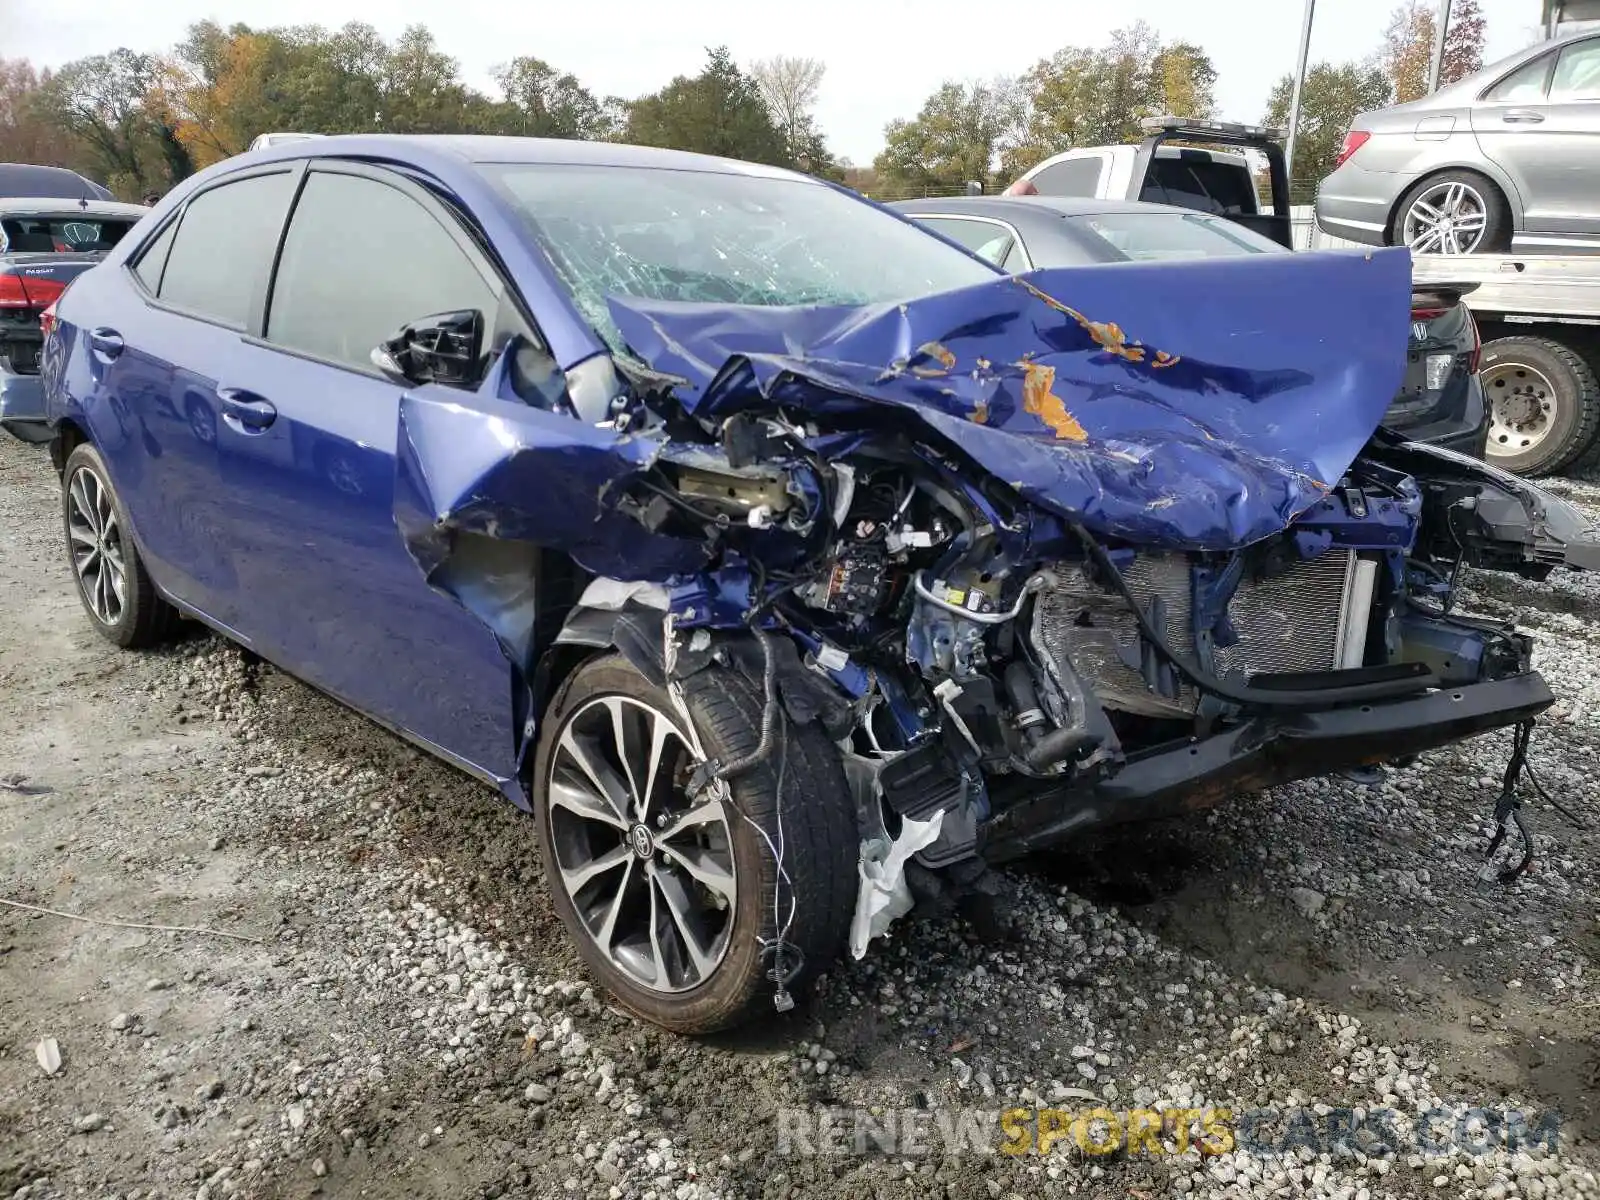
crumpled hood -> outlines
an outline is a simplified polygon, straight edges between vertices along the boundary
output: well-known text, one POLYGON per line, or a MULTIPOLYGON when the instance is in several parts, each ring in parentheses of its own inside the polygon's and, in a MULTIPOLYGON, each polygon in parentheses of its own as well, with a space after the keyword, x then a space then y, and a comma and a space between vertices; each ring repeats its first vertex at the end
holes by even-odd
POLYGON ((706 418, 782 405, 798 413, 932 433, 1036 504, 1108 537, 1172 548, 1228 550, 1278 533, 1337 483, 1379 424, 1402 381, 1408 345, 1411 284, 1410 252, 1396 249, 1041 270, 902 303, 861 308, 765 308, 611 298, 611 314, 631 349, 656 370, 686 379, 676 394, 688 410, 706 418))

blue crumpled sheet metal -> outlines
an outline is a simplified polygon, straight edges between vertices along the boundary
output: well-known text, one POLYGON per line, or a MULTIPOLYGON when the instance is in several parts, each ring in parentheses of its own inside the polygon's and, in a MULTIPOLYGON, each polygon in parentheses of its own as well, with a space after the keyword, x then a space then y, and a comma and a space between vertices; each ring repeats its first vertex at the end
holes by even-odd
POLYGON ((444 403, 419 396, 405 396, 400 403, 397 449, 395 519, 408 550, 431 582, 448 574, 460 535, 526 543, 565 552, 593 573, 627 579, 660 579, 703 568, 708 554, 701 543, 653 534, 609 503, 615 485, 650 466, 662 448, 662 438, 623 436, 570 417, 515 403, 474 398, 472 403, 444 403))
POLYGON ((1409 336, 1411 276, 1409 251, 1246 255, 1239 258, 1042 270, 897 304, 860 308, 768 308, 610 298, 612 316, 631 348, 653 368, 688 380, 676 393, 690 411, 707 418, 781 405, 818 418, 866 419, 936 435, 1045 510, 1077 520, 1099 535, 1173 549, 1231 550, 1280 532, 1338 482, 1377 427, 1403 381, 1409 336))

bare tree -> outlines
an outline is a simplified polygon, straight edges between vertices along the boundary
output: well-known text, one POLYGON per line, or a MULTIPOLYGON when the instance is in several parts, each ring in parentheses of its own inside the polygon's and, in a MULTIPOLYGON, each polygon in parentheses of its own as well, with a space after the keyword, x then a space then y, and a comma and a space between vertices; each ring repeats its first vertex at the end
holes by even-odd
POLYGON ((810 133, 810 111, 816 100, 827 65, 819 59, 781 56, 756 61, 750 69, 775 124, 784 135, 790 159, 795 162, 802 151, 810 133))

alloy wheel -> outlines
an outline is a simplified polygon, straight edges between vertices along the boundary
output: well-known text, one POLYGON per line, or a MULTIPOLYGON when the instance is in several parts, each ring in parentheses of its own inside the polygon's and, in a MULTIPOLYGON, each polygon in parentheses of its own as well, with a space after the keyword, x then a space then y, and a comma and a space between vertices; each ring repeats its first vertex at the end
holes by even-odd
POLYGON ((67 527, 72 561, 82 593, 94 617, 106 626, 115 626, 121 619, 126 601, 127 580, 121 528, 109 488, 96 472, 87 467, 79 467, 72 476, 67 489, 68 513, 67 527))
POLYGON ((1543 373, 1525 364, 1508 362, 1488 367, 1481 376, 1485 394, 1490 404, 1490 428, 1486 450, 1491 457, 1512 457, 1524 454, 1543 443, 1555 427, 1556 405, 1553 384, 1543 373))
POLYGON ((716 794, 696 805, 685 799, 685 783, 699 757, 672 717, 630 696, 608 695, 594 698, 573 712, 559 731, 545 782, 555 885, 563 888, 585 931, 607 960, 639 986, 661 993, 684 992, 705 982, 725 957, 737 902, 730 805, 716 794))
POLYGON ((1466 183, 1452 180, 1442 182, 1416 198, 1408 208, 1403 218, 1402 241, 1416 253, 1471 254, 1482 243, 1488 220, 1488 208, 1484 196, 1466 183))

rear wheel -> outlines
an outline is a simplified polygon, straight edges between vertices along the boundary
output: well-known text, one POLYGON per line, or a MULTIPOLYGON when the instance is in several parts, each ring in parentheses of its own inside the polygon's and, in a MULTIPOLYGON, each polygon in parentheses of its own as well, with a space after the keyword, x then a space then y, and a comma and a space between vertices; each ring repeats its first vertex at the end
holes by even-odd
POLYGON ((1511 219, 1508 206, 1496 186, 1486 178, 1470 171, 1445 172, 1422 180, 1406 194, 1398 208, 1392 232, 1392 244, 1407 245, 1416 253, 1447 254, 1491 253, 1505 250, 1509 243, 1511 219))
POLYGON ((1480 378, 1491 415, 1486 454, 1488 462, 1518 474, 1539 475, 1557 471, 1587 453, 1600 431, 1600 386, 1593 371, 1573 350, 1549 338, 1518 336, 1493 340, 1483 345, 1480 378))
POLYGON ((692 799, 686 787, 696 766, 708 756, 729 763, 757 749, 765 704, 761 686, 732 667, 711 667, 682 682, 687 722, 668 692, 653 685, 620 656, 607 656, 576 669, 546 714, 535 758, 534 805, 547 882, 553 903, 590 970, 624 1007, 657 1024, 682 1033, 704 1033, 743 1022, 774 1004, 775 942, 782 939, 788 987, 796 991, 839 954, 855 904, 858 844, 854 805, 835 750, 817 727, 796 727, 779 711, 767 760, 692 799))
POLYGON ((130 533, 126 514, 113 489, 104 462, 94 447, 86 443, 78 445, 65 460, 62 477, 62 501, 66 546, 79 597, 99 633, 122 648, 138 648, 156 644, 169 637, 178 616, 171 606, 159 595, 142 562, 130 533))

